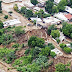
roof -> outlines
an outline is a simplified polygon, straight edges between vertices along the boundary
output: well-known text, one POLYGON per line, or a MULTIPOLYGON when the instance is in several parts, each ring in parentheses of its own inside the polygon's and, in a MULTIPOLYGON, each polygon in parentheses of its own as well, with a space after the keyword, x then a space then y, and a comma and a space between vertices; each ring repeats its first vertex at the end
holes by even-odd
POLYGON ((66 11, 72 14, 72 8, 68 7, 70 6, 64 6, 66 7, 65 10, 66 11))
POLYGON ((64 14, 60 12, 55 14, 54 13, 54 17, 56 17, 61 20, 68 21, 68 20, 64 15, 64 14))
POLYGON ((51 51, 51 52, 55 52, 56 54, 61 56, 62 55, 64 54, 58 49, 56 48, 52 50, 51 51))
POLYGON ((17 19, 12 19, 14 20, 9 20, 4 22, 3 21, 4 27, 7 26, 19 24, 22 23, 17 19))
POLYGON ((72 20, 72 15, 71 14, 68 14, 64 15, 66 18, 70 20, 71 18, 72 20))

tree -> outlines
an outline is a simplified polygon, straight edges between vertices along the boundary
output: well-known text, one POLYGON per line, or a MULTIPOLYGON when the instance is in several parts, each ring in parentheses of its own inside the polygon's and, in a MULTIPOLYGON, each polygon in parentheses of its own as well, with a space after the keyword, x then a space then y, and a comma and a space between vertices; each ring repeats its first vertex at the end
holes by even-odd
POLYGON ((63 50, 67 53, 70 54, 72 51, 72 49, 67 47, 66 46, 63 50))
POLYGON ((56 55, 56 53, 54 52, 52 52, 51 51, 50 56, 54 58, 56 55))
POLYGON ((58 5, 59 12, 61 12, 65 11, 65 7, 67 4, 67 0, 61 0, 58 5))
POLYGON ((59 30, 53 30, 51 31, 51 35, 54 39, 55 38, 60 36, 59 30))
POLYGON ((2 13, 2 6, 1 5, 2 1, 0 1, 0 13, 2 13))
POLYGON ((3 18, 8 19, 8 15, 4 15, 6 16, 3 18))
POLYGON ((70 69, 67 67, 68 66, 61 63, 57 63, 59 64, 56 64, 55 68, 56 66, 56 72, 70 72, 70 69))
POLYGON ((23 34, 25 33, 25 30, 22 30, 22 27, 20 26, 19 26, 15 28, 15 32, 16 36, 20 36, 18 35, 23 34))
POLYGON ((49 0, 45 2, 47 3, 46 4, 45 9, 48 13, 52 13, 53 2, 52 2, 49 0))
POLYGON ((25 14, 27 9, 25 8, 27 7, 21 7, 21 13, 25 14))
POLYGON ((0 21, 0 28, 1 30, 4 26, 3 27, 3 23, 4 22, 0 21))
POLYGON ((66 46, 67 48, 66 44, 62 43, 61 42, 60 46, 63 50, 66 46))
POLYGON ((30 0, 33 5, 35 5, 39 2, 37 0, 30 0))
POLYGON ((18 5, 16 3, 13 8, 14 8, 15 11, 18 11, 18 5))
POLYGON ((44 47, 46 48, 42 48, 41 52, 38 54, 44 56, 49 56, 51 51, 52 50, 48 47, 44 47))
POLYGON ((29 38, 31 39, 28 40, 28 46, 33 47, 37 46, 38 47, 43 47, 45 42, 44 39, 36 37, 37 36, 33 36, 29 38))
POLYGON ((72 47, 72 43, 70 43, 71 48, 72 47))
POLYGON ((56 40, 58 44, 60 43, 60 39, 58 39, 56 40))
POLYGON ((25 17, 29 18, 33 16, 33 14, 32 10, 26 10, 25 17))
POLYGON ((56 30, 57 28, 56 29, 55 25, 50 25, 52 26, 49 26, 47 31, 48 35, 50 35, 52 30, 56 30))
POLYGON ((65 22, 63 24, 62 30, 64 34, 65 35, 71 38, 72 38, 72 25, 65 22))

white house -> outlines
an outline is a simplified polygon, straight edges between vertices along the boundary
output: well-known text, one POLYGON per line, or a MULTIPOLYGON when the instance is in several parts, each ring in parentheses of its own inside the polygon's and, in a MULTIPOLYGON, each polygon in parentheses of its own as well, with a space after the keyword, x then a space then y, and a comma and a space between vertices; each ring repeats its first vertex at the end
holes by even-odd
POLYGON ((55 52, 57 56, 62 56, 63 54, 59 49, 55 48, 56 49, 51 50, 51 52, 55 52))
POLYGON ((66 11, 70 13, 71 15, 72 13, 72 8, 68 7, 70 6, 64 6, 66 7, 65 10, 66 11))
POLYGON ((54 13, 54 17, 58 18, 59 19, 67 22, 68 20, 64 15, 64 14, 60 12, 55 14, 54 13))
POLYGON ((54 1, 57 5, 61 0, 54 0, 54 1))
POLYGON ((9 3, 17 1, 23 1, 21 0, 1 0, 5 3, 9 3))
POLYGON ((14 20, 10 20, 3 22, 4 26, 4 27, 16 25, 22 23, 17 19, 12 19, 14 20))

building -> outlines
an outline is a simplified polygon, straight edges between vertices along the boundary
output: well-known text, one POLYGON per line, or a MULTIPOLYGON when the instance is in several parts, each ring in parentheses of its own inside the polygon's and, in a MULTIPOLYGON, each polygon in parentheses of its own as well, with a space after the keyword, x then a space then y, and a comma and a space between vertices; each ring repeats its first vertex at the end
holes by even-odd
POLYGON ((59 49, 55 48, 56 49, 51 50, 51 52, 55 52, 57 56, 62 56, 63 54, 59 49))
POLYGON ((71 14, 72 14, 72 8, 68 7, 70 6, 64 6, 66 7, 65 10, 66 11, 71 14))
POLYGON ((21 0, 1 0, 5 3, 9 3, 17 1, 23 1, 21 0))
POLYGON ((11 26, 19 24, 21 24, 21 22, 17 19, 12 19, 14 20, 10 20, 3 22, 5 28, 6 27, 11 26))
POLYGON ((64 16, 70 21, 72 22, 72 15, 70 14, 65 14, 64 16))
POLYGON ((55 14, 54 13, 54 17, 58 18, 59 19, 67 22, 69 20, 64 16, 65 14, 60 12, 55 14))
POLYGON ((61 0, 54 0, 54 3, 58 4, 61 0))

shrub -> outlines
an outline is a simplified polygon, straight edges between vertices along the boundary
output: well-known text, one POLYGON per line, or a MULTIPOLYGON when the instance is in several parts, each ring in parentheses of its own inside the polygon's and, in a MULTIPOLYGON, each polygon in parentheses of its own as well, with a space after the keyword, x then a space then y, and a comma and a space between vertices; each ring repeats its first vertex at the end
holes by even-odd
POLYGON ((58 39, 56 40, 58 44, 60 43, 60 39, 58 39))
POLYGON ((48 47, 51 49, 54 49, 55 47, 52 43, 48 43, 48 47))
POLYGON ((54 58, 56 55, 56 53, 55 52, 51 52, 50 55, 52 55, 50 56, 54 58))
POLYGON ((33 47, 37 46, 38 47, 43 47, 45 42, 44 39, 36 37, 37 36, 33 36, 29 38, 31 39, 28 40, 28 46, 33 47))
POLYGON ((14 48, 18 48, 19 46, 19 44, 17 43, 11 46, 14 48))
POLYGON ((72 43, 70 43, 71 48, 72 47, 72 43))
POLYGON ((8 19, 8 15, 4 15, 6 16, 3 18, 8 19))
POLYGON ((66 47, 66 44, 62 43, 61 42, 60 46, 62 49, 66 47))
POLYGON ((67 54, 71 53, 72 49, 67 47, 66 46, 63 50, 65 51, 63 52, 69 53, 67 54))
POLYGON ((27 55, 30 51, 30 49, 26 49, 25 54, 27 55))
POLYGON ((24 44, 22 44, 21 48, 24 48, 24 44))
POLYGON ((1 30, 4 26, 3 27, 3 23, 0 19, 0 28, 1 30))

